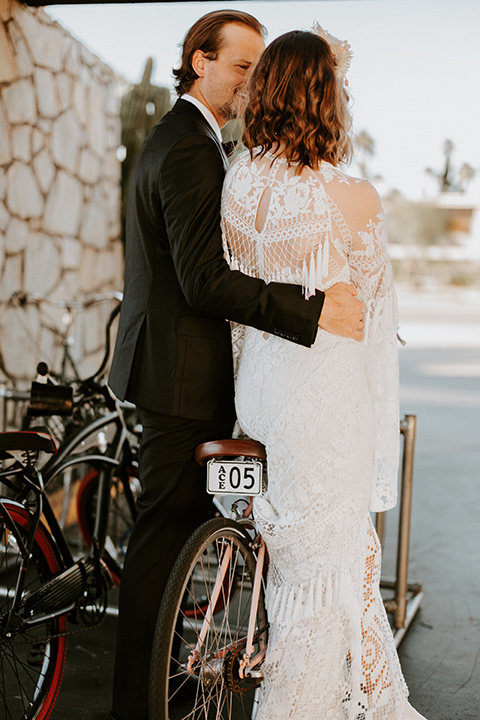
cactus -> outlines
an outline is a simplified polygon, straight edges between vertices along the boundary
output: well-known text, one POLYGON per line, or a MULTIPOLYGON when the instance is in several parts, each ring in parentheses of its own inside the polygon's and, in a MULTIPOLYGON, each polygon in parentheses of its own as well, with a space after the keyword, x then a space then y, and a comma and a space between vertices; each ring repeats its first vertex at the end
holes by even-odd
POLYGON ((170 89, 153 85, 150 82, 153 66, 153 59, 148 57, 141 82, 130 89, 122 98, 120 111, 122 128, 121 135, 121 142, 125 150, 126 154, 122 164, 122 239, 125 243, 125 221, 129 179, 135 158, 143 142, 151 130, 171 107, 170 89))

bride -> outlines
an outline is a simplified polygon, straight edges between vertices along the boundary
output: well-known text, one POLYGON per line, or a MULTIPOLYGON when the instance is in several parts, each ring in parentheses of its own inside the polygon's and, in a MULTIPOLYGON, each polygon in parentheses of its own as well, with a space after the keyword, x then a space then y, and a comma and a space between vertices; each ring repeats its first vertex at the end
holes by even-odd
POLYGON ((313 349, 306 349, 277 336, 246 327, 237 366, 236 393, 237 416, 243 432, 267 445, 269 476, 268 491, 255 502, 255 517, 268 546, 270 561, 267 595, 270 635, 258 720, 403 720, 422 717, 406 702, 408 696, 379 589, 380 546, 368 511, 382 511, 395 506, 399 434, 397 354, 396 345, 396 298, 386 247, 384 219, 378 196, 371 184, 348 176, 338 166, 351 156, 350 119, 344 76, 350 60, 349 45, 336 41, 317 27, 315 33, 292 31, 273 41, 262 56, 251 79, 243 142, 248 150, 240 155, 227 173, 221 205, 225 252, 232 268, 269 281, 302 283, 306 299, 340 281, 353 284, 364 306, 365 338, 363 344, 319 330, 313 349))

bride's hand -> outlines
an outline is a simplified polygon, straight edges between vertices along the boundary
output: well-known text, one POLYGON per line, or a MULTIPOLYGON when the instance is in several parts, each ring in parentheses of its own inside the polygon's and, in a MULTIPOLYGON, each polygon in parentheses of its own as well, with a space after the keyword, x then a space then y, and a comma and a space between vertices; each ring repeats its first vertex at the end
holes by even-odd
POLYGON ((330 333, 354 339, 358 341, 363 341, 363 304, 356 298, 357 292, 354 287, 343 282, 338 282, 325 291, 325 298, 322 310, 318 324, 322 329, 330 333))

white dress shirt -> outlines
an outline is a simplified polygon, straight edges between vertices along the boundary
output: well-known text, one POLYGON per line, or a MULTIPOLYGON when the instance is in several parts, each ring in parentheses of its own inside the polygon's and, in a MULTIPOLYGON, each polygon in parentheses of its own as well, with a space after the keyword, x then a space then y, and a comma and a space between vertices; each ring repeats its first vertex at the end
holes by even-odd
POLYGON ((181 99, 186 100, 194 105, 198 108, 214 131, 220 143, 223 142, 221 133, 220 128, 217 121, 214 116, 208 108, 200 101, 196 98, 188 94, 181 95, 181 99))

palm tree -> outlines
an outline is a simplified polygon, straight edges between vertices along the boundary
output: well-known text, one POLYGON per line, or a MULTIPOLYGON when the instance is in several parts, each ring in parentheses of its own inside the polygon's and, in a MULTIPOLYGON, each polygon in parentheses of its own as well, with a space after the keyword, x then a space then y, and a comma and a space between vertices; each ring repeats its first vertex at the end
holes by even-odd
POLYGON ((356 159, 362 178, 366 180, 371 180, 371 175, 368 166, 369 159, 375 155, 375 143, 373 139, 367 131, 363 130, 355 135, 354 142, 356 159))
POLYGON ((440 192, 465 192, 467 184, 475 177, 476 172, 474 168, 467 163, 463 163, 458 172, 456 178, 451 161, 451 157, 454 149, 454 144, 451 140, 447 139, 444 144, 445 165, 442 171, 438 172, 428 167, 425 172, 438 182, 440 192))
POLYGON ((383 180, 383 177, 379 174, 372 174, 369 165, 369 161, 375 154, 375 142, 368 132, 363 130, 354 136, 355 158, 362 178, 369 181, 375 182, 379 182, 383 180))

